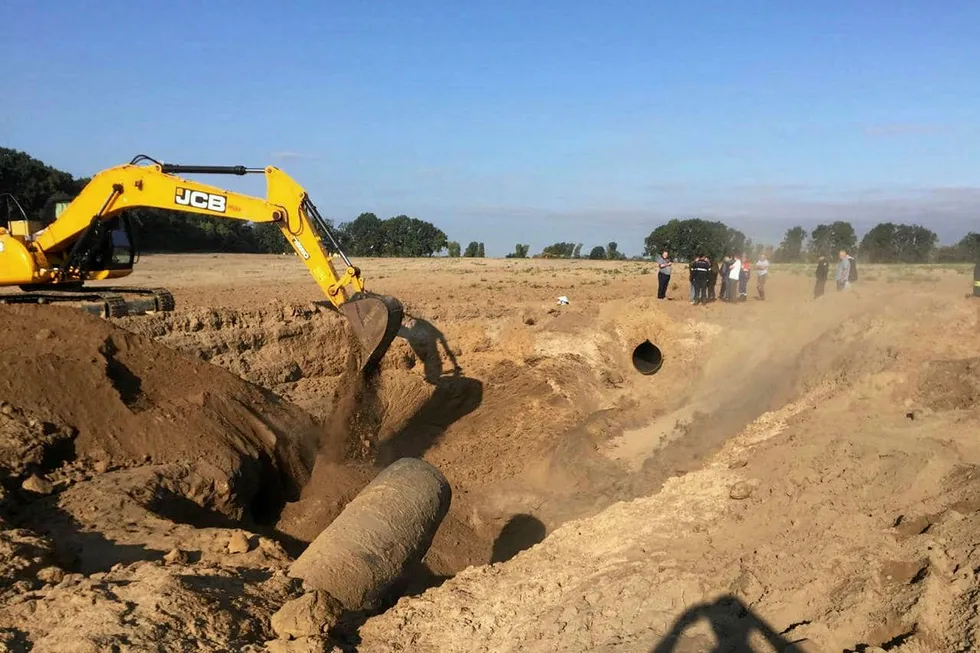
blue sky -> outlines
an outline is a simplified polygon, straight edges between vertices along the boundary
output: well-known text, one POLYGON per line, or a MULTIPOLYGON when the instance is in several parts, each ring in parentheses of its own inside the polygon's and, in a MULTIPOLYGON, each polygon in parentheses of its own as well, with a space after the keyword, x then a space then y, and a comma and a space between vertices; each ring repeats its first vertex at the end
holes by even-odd
MULTIPOLYGON (((758 240, 777 243, 787 226, 851 219, 860 234, 879 220, 915 221, 934 228, 946 243, 980 227, 980 38, 980 4, 964 0, 920 1, 851 0, 528 2, 453 2, 175 1, 160 3, 7 0, 0 8, 5 35, 0 70, 6 100, 0 106, 0 141, 82 177, 144 153, 173 163, 279 165, 306 186, 323 213, 341 222, 369 210, 383 217, 403 213, 430 220, 459 242, 484 241, 488 255, 503 255, 521 241, 536 251, 558 239, 598 245, 615 239, 625 253, 640 253, 644 236, 670 217, 720 218, 758 240)), ((262 194, 262 183, 227 180, 229 187, 262 194)))

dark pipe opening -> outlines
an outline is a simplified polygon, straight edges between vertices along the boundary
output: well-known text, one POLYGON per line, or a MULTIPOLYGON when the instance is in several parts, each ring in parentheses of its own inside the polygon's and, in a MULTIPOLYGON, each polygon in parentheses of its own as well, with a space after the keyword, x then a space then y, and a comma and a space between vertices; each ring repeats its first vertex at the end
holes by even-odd
POLYGON ((642 374, 647 375, 652 375, 659 371, 663 363, 663 355, 660 349, 648 340, 646 340, 634 349, 632 356, 632 361, 635 369, 642 374))

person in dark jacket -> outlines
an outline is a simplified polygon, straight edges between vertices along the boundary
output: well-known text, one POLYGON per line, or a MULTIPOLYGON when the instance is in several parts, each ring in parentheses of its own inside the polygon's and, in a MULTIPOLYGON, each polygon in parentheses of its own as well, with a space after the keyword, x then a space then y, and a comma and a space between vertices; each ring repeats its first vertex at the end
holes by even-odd
POLYGON ((819 256, 816 272, 816 283, 814 289, 814 298, 818 298, 824 294, 825 288, 829 273, 829 264, 825 256, 819 256))
POLYGON ((711 267, 708 278, 708 286, 707 291, 708 297, 708 301, 712 302, 716 300, 716 293, 715 288, 718 282, 719 272, 719 265, 717 261, 711 261, 711 267))
POLYGON ((705 305, 708 303, 707 292, 708 281, 711 270, 711 265, 707 257, 699 254, 691 264, 691 270, 692 278, 695 288, 695 300, 691 303, 705 305))
POLYGON ((731 254, 727 254, 721 263, 719 273, 721 281, 719 296, 721 300, 727 302, 728 300, 727 286, 729 273, 733 260, 731 254))
POLYGON ((974 296, 980 297, 980 259, 977 260, 974 271, 974 296))

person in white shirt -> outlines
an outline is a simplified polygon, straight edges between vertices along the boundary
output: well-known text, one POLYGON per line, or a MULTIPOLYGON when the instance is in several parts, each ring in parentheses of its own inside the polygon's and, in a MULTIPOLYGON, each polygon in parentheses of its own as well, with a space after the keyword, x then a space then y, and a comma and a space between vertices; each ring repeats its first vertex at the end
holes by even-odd
POLYGON ((729 301, 736 304, 738 300, 738 286, 742 268, 740 258, 735 256, 728 274, 728 283, 726 289, 729 294, 729 301))
POLYGON ((757 292, 760 300, 765 300, 765 287, 768 275, 769 262, 764 252, 756 263, 757 279, 757 292))
POLYGON ((836 286, 838 291, 843 291, 847 286, 850 276, 850 261, 845 250, 840 250, 839 255, 839 261, 836 268, 835 277, 836 286))

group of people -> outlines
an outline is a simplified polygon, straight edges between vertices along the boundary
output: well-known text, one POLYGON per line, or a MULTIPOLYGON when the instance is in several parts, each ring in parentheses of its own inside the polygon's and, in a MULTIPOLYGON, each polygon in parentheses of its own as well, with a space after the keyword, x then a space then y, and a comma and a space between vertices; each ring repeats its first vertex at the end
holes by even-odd
MULTIPOLYGON (((753 264, 747 255, 736 256, 728 253, 720 263, 711 261, 705 254, 697 254, 689 264, 690 300, 691 305, 705 305, 718 299, 725 302, 737 303, 747 300, 749 282, 752 275, 753 264), (720 287, 716 297, 716 287, 720 278, 720 287)), ((835 281, 838 292, 849 288, 851 283, 857 280, 857 269, 854 257, 841 249, 835 272, 835 281)), ((672 273, 673 262, 665 248, 656 258, 658 268, 658 299, 665 299, 672 273)), ((757 296, 761 301, 766 299, 765 289, 770 263, 764 252, 755 263, 757 296)), ((820 256, 817 264, 814 298, 823 296, 829 275, 829 264, 825 256, 820 256)))
MULTIPOLYGON (((753 264, 747 255, 736 256, 727 253, 721 262, 712 262, 705 254, 697 254, 689 264, 690 301, 692 305, 705 305, 718 299, 725 302, 735 303, 747 300, 749 282, 752 275, 753 264), (719 278, 721 284, 716 294, 719 278)), ((665 249, 656 259, 659 268, 658 277, 658 299, 665 299, 672 273, 673 261, 665 249)), ((763 253, 755 264, 757 297, 761 300, 765 300, 765 288, 769 270, 769 260, 763 253)))
MULTIPOLYGON (((857 281, 857 269, 855 259, 845 250, 840 250, 838 254, 839 259, 835 269, 835 281, 837 292, 849 288, 851 283, 857 281)), ((816 271, 816 283, 814 289, 814 298, 823 296, 829 273, 829 263, 826 257, 821 255, 818 259, 816 271)))

